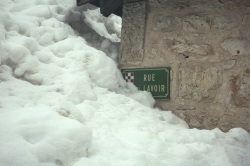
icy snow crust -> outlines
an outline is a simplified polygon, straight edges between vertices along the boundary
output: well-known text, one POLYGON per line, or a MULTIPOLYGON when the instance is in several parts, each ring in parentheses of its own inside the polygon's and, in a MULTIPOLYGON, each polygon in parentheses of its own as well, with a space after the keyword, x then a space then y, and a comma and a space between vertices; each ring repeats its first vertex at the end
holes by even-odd
MULTIPOLYGON (((210 131, 205 130, 189 129, 185 123, 170 112, 163 112, 152 108, 154 101, 147 92, 138 92, 134 86, 124 82, 115 62, 103 52, 98 50, 87 43, 84 38, 79 37, 64 21, 69 9, 75 6, 74 1, 70 0, 61 1, 57 0, 0 0, 0 39, 1 43, 0 76, 0 166, 7 166, 202 166, 250 166, 250 135, 242 129, 232 129, 228 133, 224 133, 217 129, 210 131)), ((115 42, 120 39, 114 34, 108 34, 100 20, 104 19, 97 10, 87 12, 87 20, 99 34, 115 42)), ((114 31, 120 30, 120 18, 112 16, 111 20, 115 21, 114 31)))

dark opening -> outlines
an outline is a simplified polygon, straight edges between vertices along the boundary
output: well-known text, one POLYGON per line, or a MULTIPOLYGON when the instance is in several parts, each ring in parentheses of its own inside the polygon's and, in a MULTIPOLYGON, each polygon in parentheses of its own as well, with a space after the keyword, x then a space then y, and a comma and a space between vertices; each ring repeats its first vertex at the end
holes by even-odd
POLYGON ((181 54, 185 57, 184 58, 188 59, 186 58, 189 58, 189 55, 185 54, 181 54))

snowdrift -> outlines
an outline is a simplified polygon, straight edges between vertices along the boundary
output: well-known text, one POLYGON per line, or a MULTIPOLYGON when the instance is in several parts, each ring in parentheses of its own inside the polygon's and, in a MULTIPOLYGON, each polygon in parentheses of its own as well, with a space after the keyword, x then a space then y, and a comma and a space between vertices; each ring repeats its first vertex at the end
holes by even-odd
POLYGON ((217 129, 210 131, 205 130, 189 129, 186 123, 175 116, 169 111, 162 111, 152 108, 155 102, 149 93, 139 91, 131 84, 126 83, 123 79, 116 63, 120 38, 121 19, 113 15, 107 19, 101 16, 99 10, 91 7, 84 9, 82 13, 74 9, 76 2, 69 0, 62 1, 56 0, 0 0, 0 7, 0 99, 0 166, 126 166, 198 166, 202 165, 209 166, 223 165, 228 166, 250 166, 250 134, 239 128, 230 130, 227 134, 217 129), (80 20, 83 24, 78 24, 80 20))

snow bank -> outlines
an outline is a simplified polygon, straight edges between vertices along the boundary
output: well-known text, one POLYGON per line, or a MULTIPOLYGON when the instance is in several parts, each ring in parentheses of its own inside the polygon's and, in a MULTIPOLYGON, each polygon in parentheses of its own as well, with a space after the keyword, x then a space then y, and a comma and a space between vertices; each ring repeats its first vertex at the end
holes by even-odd
POLYGON ((1 165, 8 166, 47 165, 58 165, 58 163, 64 163, 64 165, 71 165, 73 161, 77 159, 76 157, 87 156, 87 150, 90 145, 91 137, 91 131, 82 125, 82 124, 59 115, 48 107, 30 107, 26 108, 17 108, 7 112, 1 113, 0 121, 0 136, 1 140, 0 144, 1 148, 0 157, 1 165))
POLYGON ((117 61, 120 48, 119 49, 120 45, 121 29, 121 18, 114 15, 109 16, 109 18, 107 18, 101 15, 100 10, 100 9, 90 4, 85 4, 87 5, 79 6, 81 7, 72 8, 67 15, 65 19, 65 23, 66 22, 81 36, 88 42, 88 44, 104 52, 110 57, 114 60, 117 61))
POLYGON ((198 166, 202 165, 211 166, 221 165, 234 166, 245 166, 250 165, 250 135, 242 129, 233 129, 226 134, 217 129, 211 131, 203 130, 189 129, 186 123, 175 116, 170 112, 165 112, 152 108, 155 101, 148 92, 139 92, 135 86, 124 81, 115 61, 117 58, 121 24, 121 19, 113 15, 106 19, 100 15, 99 10, 92 7, 81 13, 74 8, 76 1, 66 0, 62 1, 56 0, 5 0, 0 2, 0 120, 0 166, 64 166, 68 165, 77 166, 128 166, 132 165, 141 166, 164 166, 168 165, 175 166, 198 166), (74 29, 64 22, 69 23, 74 29), (72 21, 67 20, 73 17, 72 21), (85 27, 88 23, 91 26, 85 27))

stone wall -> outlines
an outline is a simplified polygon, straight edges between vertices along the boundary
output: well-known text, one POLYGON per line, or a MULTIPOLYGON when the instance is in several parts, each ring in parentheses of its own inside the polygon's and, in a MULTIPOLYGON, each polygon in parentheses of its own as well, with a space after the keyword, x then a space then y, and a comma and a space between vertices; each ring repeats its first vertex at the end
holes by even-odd
POLYGON ((122 52, 120 64, 121 68, 140 67, 172 67, 171 90, 171 100, 158 100, 156 106, 166 110, 172 110, 172 112, 183 119, 192 127, 211 129, 218 127, 224 131, 228 131, 230 128, 241 127, 250 131, 250 0, 177 0, 173 1, 169 0, 150 0, 146 1, 124 3, 124 11, 122 37, 122 52))

